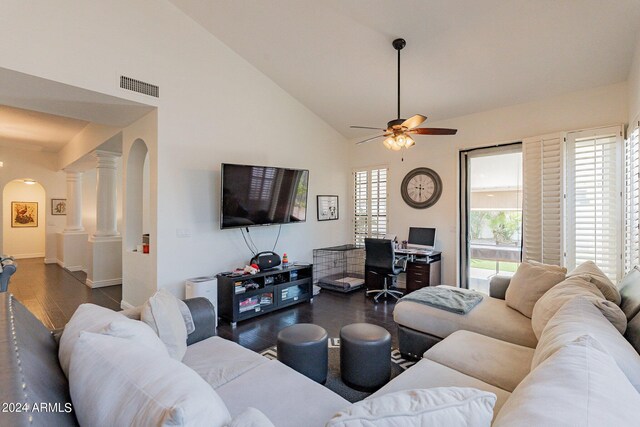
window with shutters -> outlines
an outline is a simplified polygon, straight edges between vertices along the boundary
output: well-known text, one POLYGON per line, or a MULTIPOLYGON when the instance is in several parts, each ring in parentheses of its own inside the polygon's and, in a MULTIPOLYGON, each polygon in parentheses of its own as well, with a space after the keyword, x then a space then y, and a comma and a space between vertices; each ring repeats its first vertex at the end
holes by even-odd
POLYGON ((364 246, 364 241, 365 237, 382 238, 387 232, 388 221, 387 214, 387 183, 388 169, 385 167, 374 167, 376 168, 359 169, 354 172, 354 243, 358 246, 364 246))
POLYGON ((558 265, 563 265, 563 182, 564 171, 563 164, 563 134, 551 134, 523 140, 523 248, 523 259, 558 265))
POLYGON ((622 230, 620 225, 622 216, 621 197, 622 146, 621 127, 610 127, 567 134, 567 184, 566 267, 570 270, 585 261, 594 261, 611 280, 620 279, 622 270, 621 249, 622 230))
POLYGON ((640 264, 640 164, 640 122, 635 122, 635 128, 630 127, 628 137, 625 143, 625 156, 624 161, 625 165, 624 174, 624 273, 628 272, 635 266, 640 264))

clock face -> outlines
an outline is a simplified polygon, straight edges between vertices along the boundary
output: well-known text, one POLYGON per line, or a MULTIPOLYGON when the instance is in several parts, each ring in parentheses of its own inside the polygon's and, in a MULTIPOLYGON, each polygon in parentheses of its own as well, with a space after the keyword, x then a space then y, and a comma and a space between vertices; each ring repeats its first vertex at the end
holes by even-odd
POLYGON ((407 204, 415 208, 422 209, 432 206, 438 201, 442 192, 442 182, 438 174, 430 168, 417 168, 408 173, 403 180, 401 188, 401 193, 404 200, 407 204))

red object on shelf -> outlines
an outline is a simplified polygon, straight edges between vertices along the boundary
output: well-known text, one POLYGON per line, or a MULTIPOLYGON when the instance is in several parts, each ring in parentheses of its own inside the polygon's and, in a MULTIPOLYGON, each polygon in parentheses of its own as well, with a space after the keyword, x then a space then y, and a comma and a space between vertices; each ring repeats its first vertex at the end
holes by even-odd
POLYGON ((149 244, 143 244, 143 253, 148 254, 149 252, 149 244))

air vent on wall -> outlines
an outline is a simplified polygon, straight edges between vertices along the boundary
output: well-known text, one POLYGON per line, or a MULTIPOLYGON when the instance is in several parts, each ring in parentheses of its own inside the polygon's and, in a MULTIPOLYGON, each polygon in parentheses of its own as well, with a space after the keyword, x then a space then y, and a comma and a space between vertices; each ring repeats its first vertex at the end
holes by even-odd
POLYGON ((130 78, 125 76, 121 76, 120 81, 120 86, 121 88, 137 92, 143 94, 159 98, 159 87, 155 85, 138 80, 130 78))

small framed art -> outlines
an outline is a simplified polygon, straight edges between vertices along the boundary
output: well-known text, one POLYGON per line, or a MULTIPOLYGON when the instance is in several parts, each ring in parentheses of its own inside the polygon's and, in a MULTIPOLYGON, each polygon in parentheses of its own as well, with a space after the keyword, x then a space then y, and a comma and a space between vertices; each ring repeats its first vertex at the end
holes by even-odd
POLYGON ((66 199, 51 199, 51 214, 54 215, 66 215, 66 199))
POLYGON ((11 201, 11 227, 15 228, 34 227, 38 227, 38 202, 19 202, 11 201))
POLYGON ((318 221, 339 220, 339 210, 338 195, 317 195, 317 215, 318 221))

